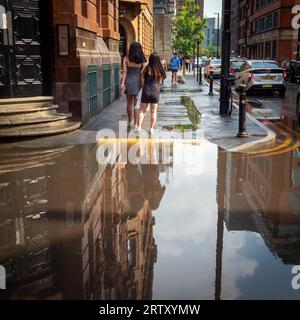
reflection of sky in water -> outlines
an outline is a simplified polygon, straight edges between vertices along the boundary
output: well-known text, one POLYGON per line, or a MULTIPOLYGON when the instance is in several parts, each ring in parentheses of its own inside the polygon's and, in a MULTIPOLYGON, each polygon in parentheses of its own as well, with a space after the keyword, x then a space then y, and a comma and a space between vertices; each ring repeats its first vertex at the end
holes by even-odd
MULTIPOLYGON (((216 250, 217 230, 217 204, 216 200, 217 170, 217 161, 218 151, 216 146, 211 144, 204 144, 201 148, 189 146, 176 145, 174 151, 174 172, 158 210, 154 212, 156 219, 154 234, 158 249, 158 258, 155 267, 154 290, 153 299, 214 299, 215 285, 216 250), (176 160, 184 154, 187 158, 193 149, 197 149, 197 157, 201 164, 194 176, 183 164, 177 164, 176 160)), ((222 299, 300 298, 300 292, 294 291, 291 287, 291 266, 284 265, 279 259, 274 257, 270 251, 265 245, 263 239, 257 233, 243 232, 227 232, 225 227, 224 236, 222 288, 222 299)))

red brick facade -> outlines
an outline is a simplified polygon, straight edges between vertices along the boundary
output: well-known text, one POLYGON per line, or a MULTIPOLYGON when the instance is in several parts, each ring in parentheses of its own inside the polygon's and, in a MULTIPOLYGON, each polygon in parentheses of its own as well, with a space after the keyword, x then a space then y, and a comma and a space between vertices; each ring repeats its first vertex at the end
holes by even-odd
POLYGON ((53 92, 61 111, 67 112, 71 112, 74 118, 78 119, 85 123, 96 114, 102 111, 104 107, 111 103, 114 99, 119 97, 118 74, 120 67, 119 42, 118 0, 72 0, 65 1, 57 0, 52 0, 53 25, 55 42, 53 92), (60 56, 58 25, 67 25, 69 29, 69 55, 60 56), (103 78, 106 77, 105 83, 105 89, 103 78))
POLYGON ((240 21, 238 33, 239 33, 239 55, 254 59, 273 59, 279 62, 286 59, 296 59, 297 51, 297 47, 298 31, 292 28, 292 17, 293 19, 292 8, 297 4, 299 4, 299 0, 242 0, 239 4, 239 21, 240 21))

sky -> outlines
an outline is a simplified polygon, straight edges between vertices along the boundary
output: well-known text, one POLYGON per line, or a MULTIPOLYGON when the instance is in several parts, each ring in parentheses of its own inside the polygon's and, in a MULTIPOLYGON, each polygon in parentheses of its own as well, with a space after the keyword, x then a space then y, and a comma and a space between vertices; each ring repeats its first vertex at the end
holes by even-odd
POLYGON ((207 17, 216 17, 216 15, 214 15, 214 13, 219 12, 221 13, 222 9, 222 0, 204 0, 204 15, 207 17))

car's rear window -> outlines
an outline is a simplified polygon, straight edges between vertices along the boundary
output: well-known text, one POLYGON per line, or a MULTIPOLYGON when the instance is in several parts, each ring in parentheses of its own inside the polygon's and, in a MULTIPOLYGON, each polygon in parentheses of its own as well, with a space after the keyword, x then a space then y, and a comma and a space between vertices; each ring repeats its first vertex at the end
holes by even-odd
POLYGON ((235 68, 239 68, 243 65, 244 61, 232 61, 231 64, 231 66, 235 68))
POLYGON ((280 69, 280 67, 277 63, 269 62, 265 62, 261 61, 263 62, 253 62, 251 65, 253 69, 262 69, 266 68, 271 69, 280 69))
POLYGON ((221 64, 221 60, 211 60, 211 64, 212 64, 216 65, 221 64))

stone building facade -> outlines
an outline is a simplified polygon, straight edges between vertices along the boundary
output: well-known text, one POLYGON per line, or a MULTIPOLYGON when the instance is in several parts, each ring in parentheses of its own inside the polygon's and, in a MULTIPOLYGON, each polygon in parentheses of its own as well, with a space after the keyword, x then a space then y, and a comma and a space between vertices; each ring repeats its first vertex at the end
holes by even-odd
POLYGON ((172 19, 174 18, 175 10, 175 4, 174 0, 167 0, 163 1, 159 0, 154 2, 154 49, 160 56, 164 56, 166 61, 170 61, 172 54, 172 19))
POLYGON ((153 0, 137 1, 101 0, 10 0, 12 1, 0 0, 0 11, 8 23, 0 29, 0 70, 4 70, 0 75, 0 138, 6 137, 35 136, 62 133, 74 130, 85 124, 96 115, 101 112, 120 96, 121 55, 126 53, 132 41, 140 41, 147 57, 153 50, 153 0))
POLYGON ((0 262, 7 270, 7 299, 20 299, 109 300, 113 299, 125 300, 129 299, 152 300, 154 266, 157 258, 157 248, 153 233, 155 222, 153 211, 157 210, 167 188, 161 183, 160 174, 168 169, 160 165, 137 165, 118 163, 111 165, 99 164, 95 156, 99 146, 95 145, 78 145, 76 146, 33 149, 26 148, 18 151, 1 150, 0 181, 1 196, 0 237, 0 262))
POLYGON ((119 46, 118 1, 114 0, 96 1, 98 0, 72 0, 68 1, 52 0, 53 20, 53 29, 56 30, 55 35, 55 51, 53 91, 61 110, 67 112, 71 112, 74 118, 80 119, 83 123, 87 123, 93 116, 100 112, 119 96, 120 65, 119 46), (63 54, 60 47, 61 35, 58 30, 60 25, 67 25, 69 34, 69 54, 63 54))
POLYGON ((298 31, 292 28, 292 21, 294 14, 292 14, 292 8, 300 2, 296 0, 278 0, 264 1, 258 0, 254 1, 244 0, 239 2, 239 55, 257 59, 273 59, 279 62, 286 59, 296 59, 298 38, 298 31))
POLYGON ((138 1, 128 0, 126 1, 120 0, 119 8, 120 16, 119 22, 120 26, 120 33, 121 37, 120 48, 121 56, 125 56, 127 53, 131 43, 137 41, 141 43, 146 57, 149 57, 153 50, 153 0, 146 0, 138 1))

